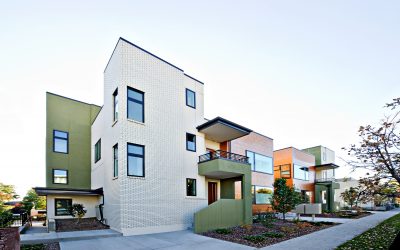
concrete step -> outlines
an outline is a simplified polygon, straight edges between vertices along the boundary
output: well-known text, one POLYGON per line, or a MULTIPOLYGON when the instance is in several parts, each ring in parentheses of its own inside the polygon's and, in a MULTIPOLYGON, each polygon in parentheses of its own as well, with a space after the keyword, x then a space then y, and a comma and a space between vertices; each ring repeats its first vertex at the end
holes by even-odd
POLYGON ((102 230, 89 230, 85 231, 63 232, 57 232, 43 233, 25 234, 21 234, 21 244, 32 244, 45 243, 65 241, 85 240, 90 239, 102 238, 113 237, 117 237, 122 236, 122 233, 116 231, 111 229, 104 229, 102 230))

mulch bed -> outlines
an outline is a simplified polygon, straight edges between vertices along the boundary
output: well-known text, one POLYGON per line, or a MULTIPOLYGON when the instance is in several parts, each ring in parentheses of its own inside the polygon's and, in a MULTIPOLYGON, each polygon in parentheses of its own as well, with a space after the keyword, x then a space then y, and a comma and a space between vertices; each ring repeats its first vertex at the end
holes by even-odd
MULTIPOLYGON (((336 212, 334 213, 328 213, 316 214, 315 217, 326 218, 344 218, 353 219, 357 219, 368 216, 372 214, 371 212, 349 213, 351 212, 336 212)), ((307 215, 303 214, 300 216, 305 217, 311 217, 311 215, 307 215)))
POLYGON ((109 226, 105 225, 100 222, 95 218, 82 218, 78 223, 78 219, 57 219, 55 220, 56 224, 56 232, 64 232, 75 231, 90 230, 94 230, 109 229, 109 226))
POLYGON ((202 235, 222 240, 233 242, 258 248, 263 247, 294 238, 337 225, 337 223, 322 224, 320 223, 317 224, 303 221, 299 222, 285 221, 277 218, 270 226, 265 226, 259 223, 254 223, 253 225, 239 226, 220 231, 219 230, 211 231, 202 234, 202 235), (247 236, 255 236, 253 238, 247 236), (245 239, 246 236, 249 239, 245 239))
POLYGON ((39 244, 29 245, 23 245, 21 246, 21 250, 60 250, 60 247, 58 242, 54 242, 52 243, 39 244))
POLYGON ((0 249, 8 250, 9 249, 18 249, 20 245, 20 238, 18 230, 18 227, 12 227, 8 228, 0 228, 0 249))

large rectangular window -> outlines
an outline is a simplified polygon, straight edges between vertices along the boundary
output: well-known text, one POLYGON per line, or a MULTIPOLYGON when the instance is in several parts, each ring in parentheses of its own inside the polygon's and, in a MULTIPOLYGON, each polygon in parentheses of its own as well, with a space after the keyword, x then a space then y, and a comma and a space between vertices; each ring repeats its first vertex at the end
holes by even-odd
POLYGON ((56 216, 71 215, 72 199, 55 199, 55 214, 56 216))
POLYGON ((101 139, 100 139, 96 142, 95 146, 94 155, 94 159, 95 163, 101 159, 101 139))
POLYGON ((302 180, 309 180, 309 171, 308 167, 301 166, 296 164, 293 164, 293 170, 294 168, 293 174, 294 172, 294 178, 302 180))
POLYGON ((128 161, 128 168, 127 170, 128 176, 134 176, 143 177, 145 176, 144 161, 144 146, 135 144, 128 143, 127 147, 128 147, 127 153, 128 161))
POLYGON ((62 153, 68 154, 68 144, 69 136, 68 132, 61 131, 57 130, 53 130, 53 152, 62 153))
POLYGON ((273 192, 273 188, 260 186, 252 186, 253 204, 271 204, 270 198, 272 197, 273 192))
POLYGON ((117 121, 118 119, 118 89, 116 89, 113 94, 113 121, 117 121))
POLYGON ((186 192, 187 196, 196 196, 196 179, 192 179, 188 178, 186 180, 186 192))
POLYGON ((53 169, 53 183, 56 184, 68 184, 68 171, 64 169, 53 169))
POLYGON ((113 177, 118 177, 118 144, 116 144, 115 146, 114 144, 113 151, 113 177))
POLYGON ((192 134, 188 133, 186 133, 186 148, 188 151, 192 151, 195 152, 196 150, 196 136, 192 134))
POLYGON ((196 108, 196 95, 194 91, 187 89, 186 90, 186 105, 192 108, 196 108))
POLYGON ((144 93, 138 90, 128 87, 127 96, 127 118, 130 119, 140 122, 144 123, 144 93))
POLYGON ((273 174, 273 165, 272 158, 259 154, 250 151, 246 151, 246 156, 249 157, 249 162, 253 171, 261 172, 271 174, 273 174))

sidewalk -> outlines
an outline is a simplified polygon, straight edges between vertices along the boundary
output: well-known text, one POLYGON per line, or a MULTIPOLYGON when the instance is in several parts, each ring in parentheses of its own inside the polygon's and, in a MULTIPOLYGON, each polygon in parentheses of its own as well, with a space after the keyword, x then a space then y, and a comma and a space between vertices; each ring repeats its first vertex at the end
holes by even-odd
POLYGON ((116 231, 109 229, 102 230, 91 230, 83 231, 67 232, 63 232, 55 233, 57 232, 43 233, 35 233, 21 234, 20 236, 21 240, 21 244, 35 244, 39 243, 58 242, 63 241, 80 240, 91 239, 111 237, 121 236, 122 234, 116 231))
POLYGON ((263 248, 265 250, 285 250, 289 249, 304 250, 331 250, 360 234, 375 226, 386 219, 400 213, 400 208, 385 212, 377 212, 372 215, 358 219, 354 219, 350 221, 347 221, 343 224, 319 231, 283 242, 263 248))

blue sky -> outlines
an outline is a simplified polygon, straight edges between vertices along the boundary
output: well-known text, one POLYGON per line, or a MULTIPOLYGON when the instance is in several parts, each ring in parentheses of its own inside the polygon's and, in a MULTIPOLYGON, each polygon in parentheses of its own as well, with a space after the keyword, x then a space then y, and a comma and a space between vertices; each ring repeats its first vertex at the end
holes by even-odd
MULTIPOLYGON (((322 144, 336 151, 338 156, 345 157, 341 147, 357 142, 358 125, 377 122, 383 115, 383 104, 400 95, 399 59, 400 55, 400 1, 264 1, 10 1, 0 3, 0 115, 3 121, 0 128, 0 153, 2 160, 0 167, 0 182, 15 184, 20 194, 24 194, 28 187, 45 185, 45 92, 49 91, 91 103, 102 105, 103 70, 119 37, 123 37, 183 69, 189 74, 205 83, 205 115, 209 118, 222 116, 273 138, 276 149, 288 146, 301 148, 322 144)), ((343 167, 338 172, 339 177, 348 176, 350 169, 343 167)))

